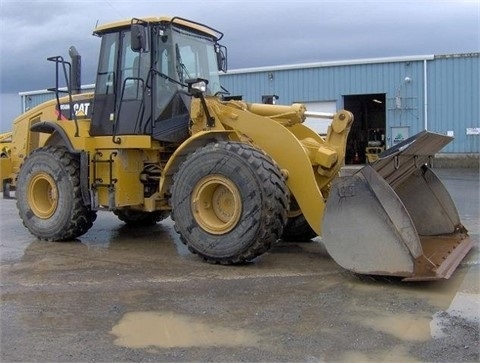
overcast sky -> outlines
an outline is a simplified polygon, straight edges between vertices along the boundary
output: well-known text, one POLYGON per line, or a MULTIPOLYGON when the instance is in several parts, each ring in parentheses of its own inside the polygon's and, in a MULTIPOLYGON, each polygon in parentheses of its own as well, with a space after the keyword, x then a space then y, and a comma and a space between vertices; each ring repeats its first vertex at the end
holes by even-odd
POLYGON ((54 85, 54 64, 46 61, 48 56, 61 55, 68 59, 68 48, 74 44, 82 57, 82 84, 93 83, 100 41, 91 34, 96 24, 135 17, 166 15, 176 15, 207 24, 225 33, 222 43, 228 47, 229 69, 325 61, 414 55, 480 52, 480 0, 369 0, 365 1, 321 0, 270 1, 254 0, 177 0, 173 1, 57 0, 0 0, 0 48, 1 108, 0 131, 9 131, 11 122, 20 112, 20 98, 17 92, 44 89, 54 85))

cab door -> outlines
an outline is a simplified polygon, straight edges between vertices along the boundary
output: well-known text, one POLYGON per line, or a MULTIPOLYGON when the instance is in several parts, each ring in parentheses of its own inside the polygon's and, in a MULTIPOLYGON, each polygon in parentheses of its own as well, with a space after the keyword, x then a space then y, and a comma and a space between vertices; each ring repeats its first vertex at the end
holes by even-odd
POLYGON ((118 58, 119 33, 110 33, 102 36, 102 40, 96 81, 93 110, 91 128, 90 132, 92 136, 109 135, 113 135, 113 130, 115 114, 115 105, 118 83, 116 70, 117 66, 118 58))
POLYGON ((131 47, 131 30, 124 30, 116 33, 105 34, 102 39, 102 44, 96 84, 91 133, 93 135, 127 135, 148 134, 152 131, 146 127, 146 121, 150 116, 150 100, 151 92, 147 86, 147 82, 150 66, 150 52, 134 52, 131 47))

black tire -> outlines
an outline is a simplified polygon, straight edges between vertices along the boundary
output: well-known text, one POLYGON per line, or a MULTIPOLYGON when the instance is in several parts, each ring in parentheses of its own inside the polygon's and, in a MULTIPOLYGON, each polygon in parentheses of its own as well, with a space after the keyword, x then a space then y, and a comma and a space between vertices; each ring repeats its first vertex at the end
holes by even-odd
POLYGON ((80 186, 80 171, 79 158, 63 147, 51 146, 35 150, 26 158, 19 172, 16 185, 17 208, 24 225, 33 235, 42 240, 55 241, 62 241, 71 240, 84 234, 90 229, 96 218, 96 213, 83 203, 80 186))
POLYGON ((312 229, 302 213, 295 198, 291 195, 290 205, 290 209, 288 215, 288 219, 283 231, 282 240, 286 242, 310 242, 312 238, 317 236, 316 232, 312 229))
POLYGON ((171 200, 172 208, 172 218, 175 222, 175 228, 189 249, 211 263, 232 264, 242 263, 252 260, 267 251, 281 236, 287 217, 289 194, 283 175, 272 159, 259 150, 249 145, 236 142, 219 142, 210 144, 196 151, 185 160, 174 177, 171 200))
POLYGON ((140 226, 138 227, 152 226, 169 216, 169 212, 165 211, 146 212, 129 209, 117 209, 112 212, 120 219, 120 220, 130 226, 140 226))
POLYGON ((310 242, 313 237, 314 239, 317 235, 306 220, 303 214, 296 217, 288 218, 287 223, 284 229, 281 239, 286 242, 310 242))

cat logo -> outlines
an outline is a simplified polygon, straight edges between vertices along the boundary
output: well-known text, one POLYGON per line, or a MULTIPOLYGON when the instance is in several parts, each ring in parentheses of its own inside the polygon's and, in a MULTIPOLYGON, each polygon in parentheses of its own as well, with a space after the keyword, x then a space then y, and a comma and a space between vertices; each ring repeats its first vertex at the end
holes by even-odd
MULTIPOLYGON (((74 103, 72 108, 75 116, 81 118, 86 118, 90 117, 89 112, 90 111, 91 113, 91 109, 90 107, 91 103, 89 102, 76 102, 78 103, 74 103)), ((71 119, 73 116, 71 112, 70 111, 71 108, 69 103, 65 103, 60 105, 61 113, 61 118, 65 120, 71 119)))
POLYGON ((90 105, 90 102, 86 102, 84 103, 75 103, 73 106, 74 111, 76 116, 85 117, 87 117, 90 105))

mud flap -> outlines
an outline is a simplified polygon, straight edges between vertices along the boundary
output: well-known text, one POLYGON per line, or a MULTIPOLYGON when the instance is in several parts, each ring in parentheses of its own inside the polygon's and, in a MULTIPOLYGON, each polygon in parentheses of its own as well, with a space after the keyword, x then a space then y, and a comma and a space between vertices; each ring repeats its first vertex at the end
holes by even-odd
POLYGON ((327 251, 338 264, 351 271, 361 274, 399 276, 407 280, 432 280, 449 278, 473 245, 466 230, 461 224, 454 202, 440 180, 426 164, 433 155, 451 141, 450 137, 424 131, 382 154, 376 162, 363 168, 351 176, 338 178, 332 187, 327 203, 323 223, 323 238, 327 251))

